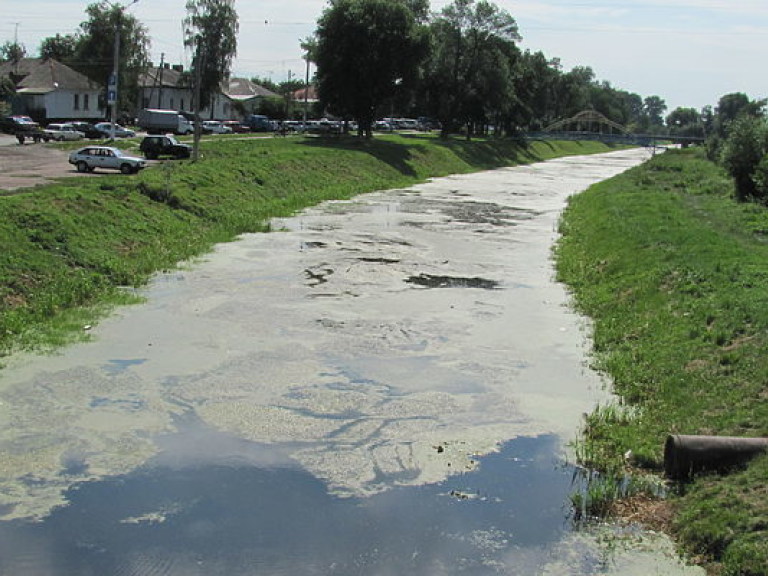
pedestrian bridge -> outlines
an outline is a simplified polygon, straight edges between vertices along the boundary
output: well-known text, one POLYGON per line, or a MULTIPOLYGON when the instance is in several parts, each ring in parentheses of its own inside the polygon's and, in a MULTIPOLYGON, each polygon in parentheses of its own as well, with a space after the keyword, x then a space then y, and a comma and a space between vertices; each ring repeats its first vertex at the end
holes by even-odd
POLYGON ((548 126, 542 132, 532 132, 527 134, 528 139, 586 140, 593 140, 611 143, 653 147, 666 144, 678 144, 684 146, 704 143, 704 137, 679 136, 631 133, 627 128, 609 119, 597 111, 589 110, 581 112, 570 118, 558 121, 548 126))

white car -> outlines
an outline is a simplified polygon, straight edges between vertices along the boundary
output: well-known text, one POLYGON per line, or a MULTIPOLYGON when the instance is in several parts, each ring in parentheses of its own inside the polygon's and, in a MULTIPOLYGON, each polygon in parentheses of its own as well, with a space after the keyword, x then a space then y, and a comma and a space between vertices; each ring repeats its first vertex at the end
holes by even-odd
MULTIPOLYGON (((115 138, 128 138, 135 137, 136 133, 132 130, 125 128, 119 124, 115 124, 115 138)), ((112 126, 111 122, 102 122, 95 124, 95 128, 107 137, 111 137, 112 133, 112 126)))
POLYGON ((224 125, 221 121, 212 120, 202 121, 202 128, 203 132, 219 134, 232 133, 232 129, 228 126, 224 125))
POLYGON ((79 140, 84 138, 84 133, 77 130, 72 124, 64 123, 51 123, 43 131, 44 137, 58 141, 66 141, 79 140))
POLYGON ((105 146, 89 146, 78 150, 71 153, 69 157, 69 163, 75 166, 78 172, 92 172, 97 168, 118 170, 124 174, 129 174, 137 172, 146 167, 146 162, 144 159, 128 155, 116 148, 105 146))

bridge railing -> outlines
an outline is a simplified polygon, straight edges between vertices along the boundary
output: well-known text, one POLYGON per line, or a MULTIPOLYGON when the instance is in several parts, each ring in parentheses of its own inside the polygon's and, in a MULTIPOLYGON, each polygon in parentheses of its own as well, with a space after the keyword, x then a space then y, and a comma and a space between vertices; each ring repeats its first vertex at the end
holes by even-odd
POLYGON ((683 145, 703 143, 705 139, 701 137, 675 136, 669 135, 635 134, 601 133, 582 131, 570 131, 568 132, 531 132, 525 133, 525 138, 529 140, 568 140, 573 141, 580 140, 599 141, 607 143, 642 146, 647 147, 668 144, 679 144, 683 145))

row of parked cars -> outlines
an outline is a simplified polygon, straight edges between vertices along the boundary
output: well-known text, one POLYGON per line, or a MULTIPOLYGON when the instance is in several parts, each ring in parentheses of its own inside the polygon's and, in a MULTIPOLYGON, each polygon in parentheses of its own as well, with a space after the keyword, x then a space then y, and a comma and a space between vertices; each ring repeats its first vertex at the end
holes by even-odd
MULTIPOLYGON (((53 123, 48 125, 43 131, 51 140, 61 141, 72 140, 77 140, 85 138, 90 139, 98 139, 111 138, 112 134, 112 124, 109 122, 102 122, 94 124, 83 122, 74 122, 70 123, 53 123)), ((115 138, 128 138, 136 136, 136 132, 115 123, 115 138)))
MULTIPOLYGON (((83 122, 52 123, 41 129, 38 123, 28 116, 20 115, 12 115, 0 119, 0 130, 12 134, 25 136, 38 140, 71 141, 85 138, 92 139, 102 139, 111 137, 112 126, 111 122, 101 122, 94 124, 83 122)), ((116 124, 115 129, 115 136, 120 138, 136 136, 135 132, 116 124)))

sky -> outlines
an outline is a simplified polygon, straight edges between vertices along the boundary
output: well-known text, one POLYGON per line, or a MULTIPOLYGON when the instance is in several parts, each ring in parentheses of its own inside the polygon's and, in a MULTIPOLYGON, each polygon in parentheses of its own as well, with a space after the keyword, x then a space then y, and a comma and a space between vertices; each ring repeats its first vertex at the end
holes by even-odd
MULTIPOLYGON (((549 58, 559 58, 565 71, 577 66, 590 66, 599 81, 608 81, 614 87, 645 97, 655 95, 664 99, 670 111, 678 107, 716 106, 721 95, 742 91, 753 99, 768 97, 768 78, 764 66, 768 52, 768 0, 497 0, 493 3, 513 15, 523 38, 520 48, 543 52, 549 58)), ((328 0, 237 0, 235 5, 239 16, 238 52, 231 72, 236 76, 269 78, 277 82, 306 75, 299 41, 311 35, 328 0)), ((75 32, 84 18, 84 8, 93 0, 0 0, 0 43, 16 39, 26 47, 29 55, 37 55, 42 38, 75 32)), ((140 0, 127 9, 148 28, 152 42, 151 59, 158 64, 163 53, 166 62, 188 65, 191 57, 182 46, 182 21, 186 14, 186 0, 140 0)), ((449 0, 430 0, 433 12, 449 4, 449 0)), ((126 6, 130 0, 115 1, 126 6)))

